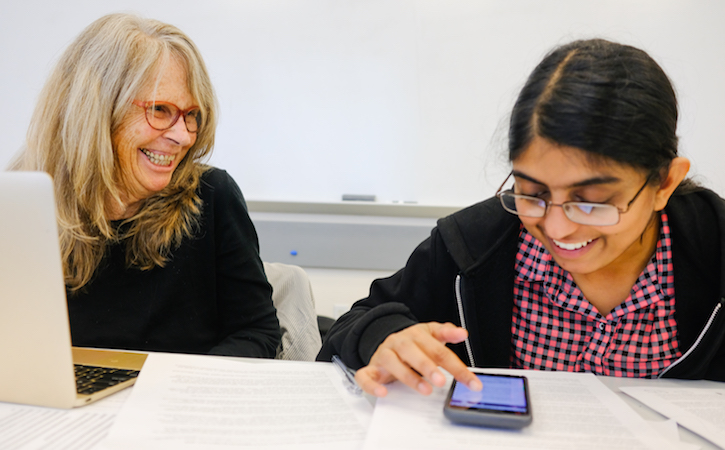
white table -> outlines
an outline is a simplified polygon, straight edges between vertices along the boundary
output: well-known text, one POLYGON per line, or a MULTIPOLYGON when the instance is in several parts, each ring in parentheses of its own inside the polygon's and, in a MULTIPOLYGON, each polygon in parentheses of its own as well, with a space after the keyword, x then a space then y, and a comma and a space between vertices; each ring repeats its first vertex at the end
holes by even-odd
MULTIPOLYGON (((641 386, 676 387, 680 388, 687 387, 702 389, 721 389, 725 388, 725 383, 705 380, 649 379, 629 378, 607 377, 598 377, 605 385, 619 396, 642 417, 647 420, 656 421, 666 420, 665 417, 631 397, 620 391, 620 387, 641 386)), ((698 445, 705 449, 718 449, 720 448, 696 434, 681 426, 678 426, 679 433, 681 441, 698 445)))

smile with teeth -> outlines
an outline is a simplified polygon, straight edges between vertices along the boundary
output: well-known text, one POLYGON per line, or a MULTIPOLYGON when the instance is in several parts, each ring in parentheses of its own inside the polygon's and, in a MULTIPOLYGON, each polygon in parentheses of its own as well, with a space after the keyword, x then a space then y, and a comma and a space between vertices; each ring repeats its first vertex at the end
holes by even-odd
POLYGON ((144 153, 153 164, 161 166, 168 166, 172 163, 175 158, 175 155, 163 155, 154 153, 146 149, 140 148, 141 152, 144 153))
POLYGON ((575 243, 566 243, 558 241, 554 239, 552 239, 556 246, 565 250, 577 250, 586 246, 593 241, 593 239, 587 241, 575 243))

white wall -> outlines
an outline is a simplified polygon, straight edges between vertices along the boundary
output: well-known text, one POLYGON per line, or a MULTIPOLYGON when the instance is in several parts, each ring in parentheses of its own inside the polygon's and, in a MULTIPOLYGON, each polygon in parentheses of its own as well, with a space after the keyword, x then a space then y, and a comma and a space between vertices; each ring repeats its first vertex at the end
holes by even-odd
POLYGON ((381 201, 411 200, 430 205, 464 206, 490 195, 507 171, 501 157, 504 144, 506 115, 527 74, 551 46, 581 37, 604 36, 645 48, 659 61, 674 81, 681 100, 681 151, 693 160, 693 170, 708 185, 725 195, 725 158, 720 131, 725 124, 725 25, 725 2, 666 0, 572 0, 543 2, 539 0, 180 0, 169 2, 139 0, 6 1, 0 13, 0 99, 4 103, 0 111, 0 166, 5 166, 22 142, 36 97, 54 61, 71 40, 89 23, 109 11, 134 11, 178 25, 192 37, 205 55, 222 107, 217 147, 211 162, 232 172, 249 199, 335 202, 343 193, 376 194, 381 201))
MULTIPOLYGON (((335 202, 344 193, 377 194, 379 201, 410 200, 429 205, 464 206, 491 195, 507 171, 501 154, 505 145, 505 120, 516 94, 529 72, 552 46, 577 38, 601 36, 644 48, 665 68, 677 88, 681 106, 681 152, 693 160, 693 171, 706 184, 725 196, 725 158, 720 131, 725 125, 725 25, 725 2, 666 0, 555 0, 177 0, 173 2, 141 0, 6 1, 0 13, 0 137, 0 167, 4 167, 22 143, 35 100, 51 67, 68 43, 89 23, 108 12, 128 11, 170 22, 182 28, 199 45, 209 67, 222 109, 213 163, 233 173, 248 199, 335 202)), ((336 317, 356 300, 367 295, 370 282, 391 272, 307 268, 320 314, 336 317)))
POLYGON ((348 310, 354 302, 368 296, 370 285, 376 278, 385 278, 392 275, 393 271, 354 270, 309 268, 304 268, 310 280, 314 297, 316 309, 318 315, 337 318, 348 310))

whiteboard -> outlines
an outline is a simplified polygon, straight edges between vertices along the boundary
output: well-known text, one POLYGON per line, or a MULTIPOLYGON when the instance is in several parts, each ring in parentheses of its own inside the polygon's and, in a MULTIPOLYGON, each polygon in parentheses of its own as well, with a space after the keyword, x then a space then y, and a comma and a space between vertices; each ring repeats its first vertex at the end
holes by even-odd
POLYGON ((83 28, 103 14, 124 10, 178 25, 198 44, 209 68, 222 107, 216 147, 210 162, 231 172, 250 201, 339 202, 343 194, 375 195, 379 202, 416 202, 421 205, 465 206, 490 196, 508 171, 505 155, 507 115, 527 75, 550 48, 577 38, 604 37, 646 49, 672 78, 679 95, 681 152, 693 161, 692 175, 721 194, 725 194, 725 153, 720 132, 725 125, 725 2, 665 0, 571 0, 547 2, 536 0, 177 0, 170 2, 140 0, 7 1, 0 13, 0 98, 4 104, 0 111, 0 166, 4 167, 22 144, 37 95, 58 55, 83 28))

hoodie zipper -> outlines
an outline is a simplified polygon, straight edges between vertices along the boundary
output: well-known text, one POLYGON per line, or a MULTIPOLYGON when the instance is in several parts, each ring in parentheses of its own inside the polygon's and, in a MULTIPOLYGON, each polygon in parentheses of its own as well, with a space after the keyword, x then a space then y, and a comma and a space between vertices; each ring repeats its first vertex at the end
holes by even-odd
MULTIPOLYGON (((457 307, 460 321, 461 323, 461 327, 467 330, 464 314, 463 307, 461 291, 461 276, 462 275, 458 274, 455 281, 455 291, 457 303, 457 307)), ((470 367, 475 367, 475 364, 472 350, 469 338, 470 338, 470 334, 464 342, 470 364, 470 367)))
POLYGON ((658 375, 658 378, 662 378, 668 371, 676 366, 681 362, 687 358, 698 346, 708 331, 717 316, 719 312, 722 308, 725 298, 723 298, 715 307, 709 319, 706 323, 705 326, 694 343, 687 352, 658 375))

